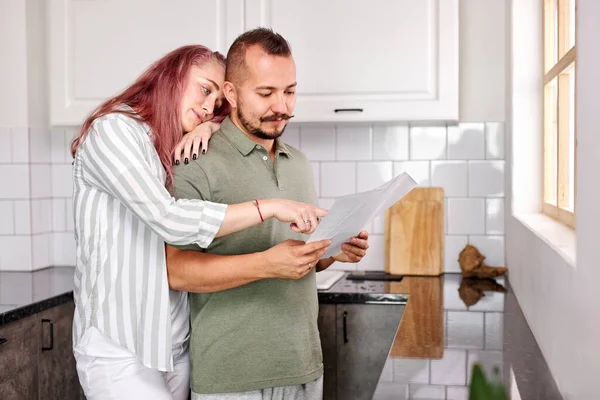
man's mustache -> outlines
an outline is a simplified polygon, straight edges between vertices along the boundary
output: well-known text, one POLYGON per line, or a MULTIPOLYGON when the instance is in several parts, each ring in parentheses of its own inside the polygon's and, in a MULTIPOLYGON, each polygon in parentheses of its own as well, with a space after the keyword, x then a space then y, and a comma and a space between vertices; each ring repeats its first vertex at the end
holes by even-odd
POLYGON ((285 114, 275 114, 267 117, 263 117, 259 120, 262 122, 271 122, 275 121, 279 119, 288 120, 294 117, 293 115, 285 114))

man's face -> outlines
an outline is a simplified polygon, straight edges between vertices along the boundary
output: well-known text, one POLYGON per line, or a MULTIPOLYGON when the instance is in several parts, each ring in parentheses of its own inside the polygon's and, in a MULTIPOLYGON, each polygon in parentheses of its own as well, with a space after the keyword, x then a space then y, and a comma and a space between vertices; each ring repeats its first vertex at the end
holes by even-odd
POLYGON ((296 98, 296 67, 292 57, 273 56, 267 54, 258 46, 251 46, 246 53, 247 79, 236 86, 237 94, 237 107, 235 111, 242 127, 249 133, 261 139, 274 139, 281 136, 294 110, 296 98))

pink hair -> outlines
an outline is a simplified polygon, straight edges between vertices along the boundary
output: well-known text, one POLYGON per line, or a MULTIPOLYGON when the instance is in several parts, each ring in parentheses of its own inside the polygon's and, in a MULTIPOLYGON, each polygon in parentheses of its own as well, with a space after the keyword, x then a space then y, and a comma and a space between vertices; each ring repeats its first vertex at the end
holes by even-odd
MULTIPOLYGON (((72 157, 83 142, 91 127, 94 120, 111 113, 122 113, 130 116, 149 125, 153 133, 154 145, 163 166, 167 173, 166 187, 170 186, 173 181, 171 161, 175 147, 183 135, 179 113, 179 107, 188 73, 192 65, 201 66, 213 60, 225 67, 225 57, 221 54, 201 45, 187 45, 174 50, 155 62, 132 84, 121 93, 107 100, 96 108, 85 120, 78 134, 70 143, 72 157), (121 109, 122 104, 129 105, 136 113, 121 109)), ((229 105, 225 99, 223 104, 215 113, 214 121, 220 122, 230 113, 229 105)))

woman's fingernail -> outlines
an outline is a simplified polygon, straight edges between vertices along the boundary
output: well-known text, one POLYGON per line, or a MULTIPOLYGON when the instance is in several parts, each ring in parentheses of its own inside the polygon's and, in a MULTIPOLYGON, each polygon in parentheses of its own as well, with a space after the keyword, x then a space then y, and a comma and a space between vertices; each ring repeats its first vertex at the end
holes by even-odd
POLYGON ((189 163, 189 159, 186 157, 184 161, 185 164, 188 164, 189 163))
POLYGON ((206 154, 206 149, 203 149, 202 152, 204 154, 206 154))
POLYGON ((194 159, 192 160, 196 160, 197 159, 197 155, 198 154, 194 153, 192 158, 194 159))
POLYGON ((176 165, 179 165, 180 163, 179 159, 178 161, 177 159, 175 162, 176 165))

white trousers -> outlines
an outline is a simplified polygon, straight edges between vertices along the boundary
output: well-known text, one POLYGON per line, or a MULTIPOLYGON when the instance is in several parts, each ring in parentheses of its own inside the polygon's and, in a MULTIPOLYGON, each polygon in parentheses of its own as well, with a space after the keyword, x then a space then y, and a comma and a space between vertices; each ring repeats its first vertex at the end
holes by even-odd
POLYGON ((179 346, 173 350, 174 362, 174 372, 162 372, 144 366, 131 351, 117 344, 103 335, 93 327, 90 334, 86 333, 81 343, 74 351, 78 374, 81 385, 88 400, 136 400, 140 399, 173 400, 188 400, 190 393, 189 384, 190 366, 187 346, 179 346), (102 356, 98 356, 100 350, 102 356))

